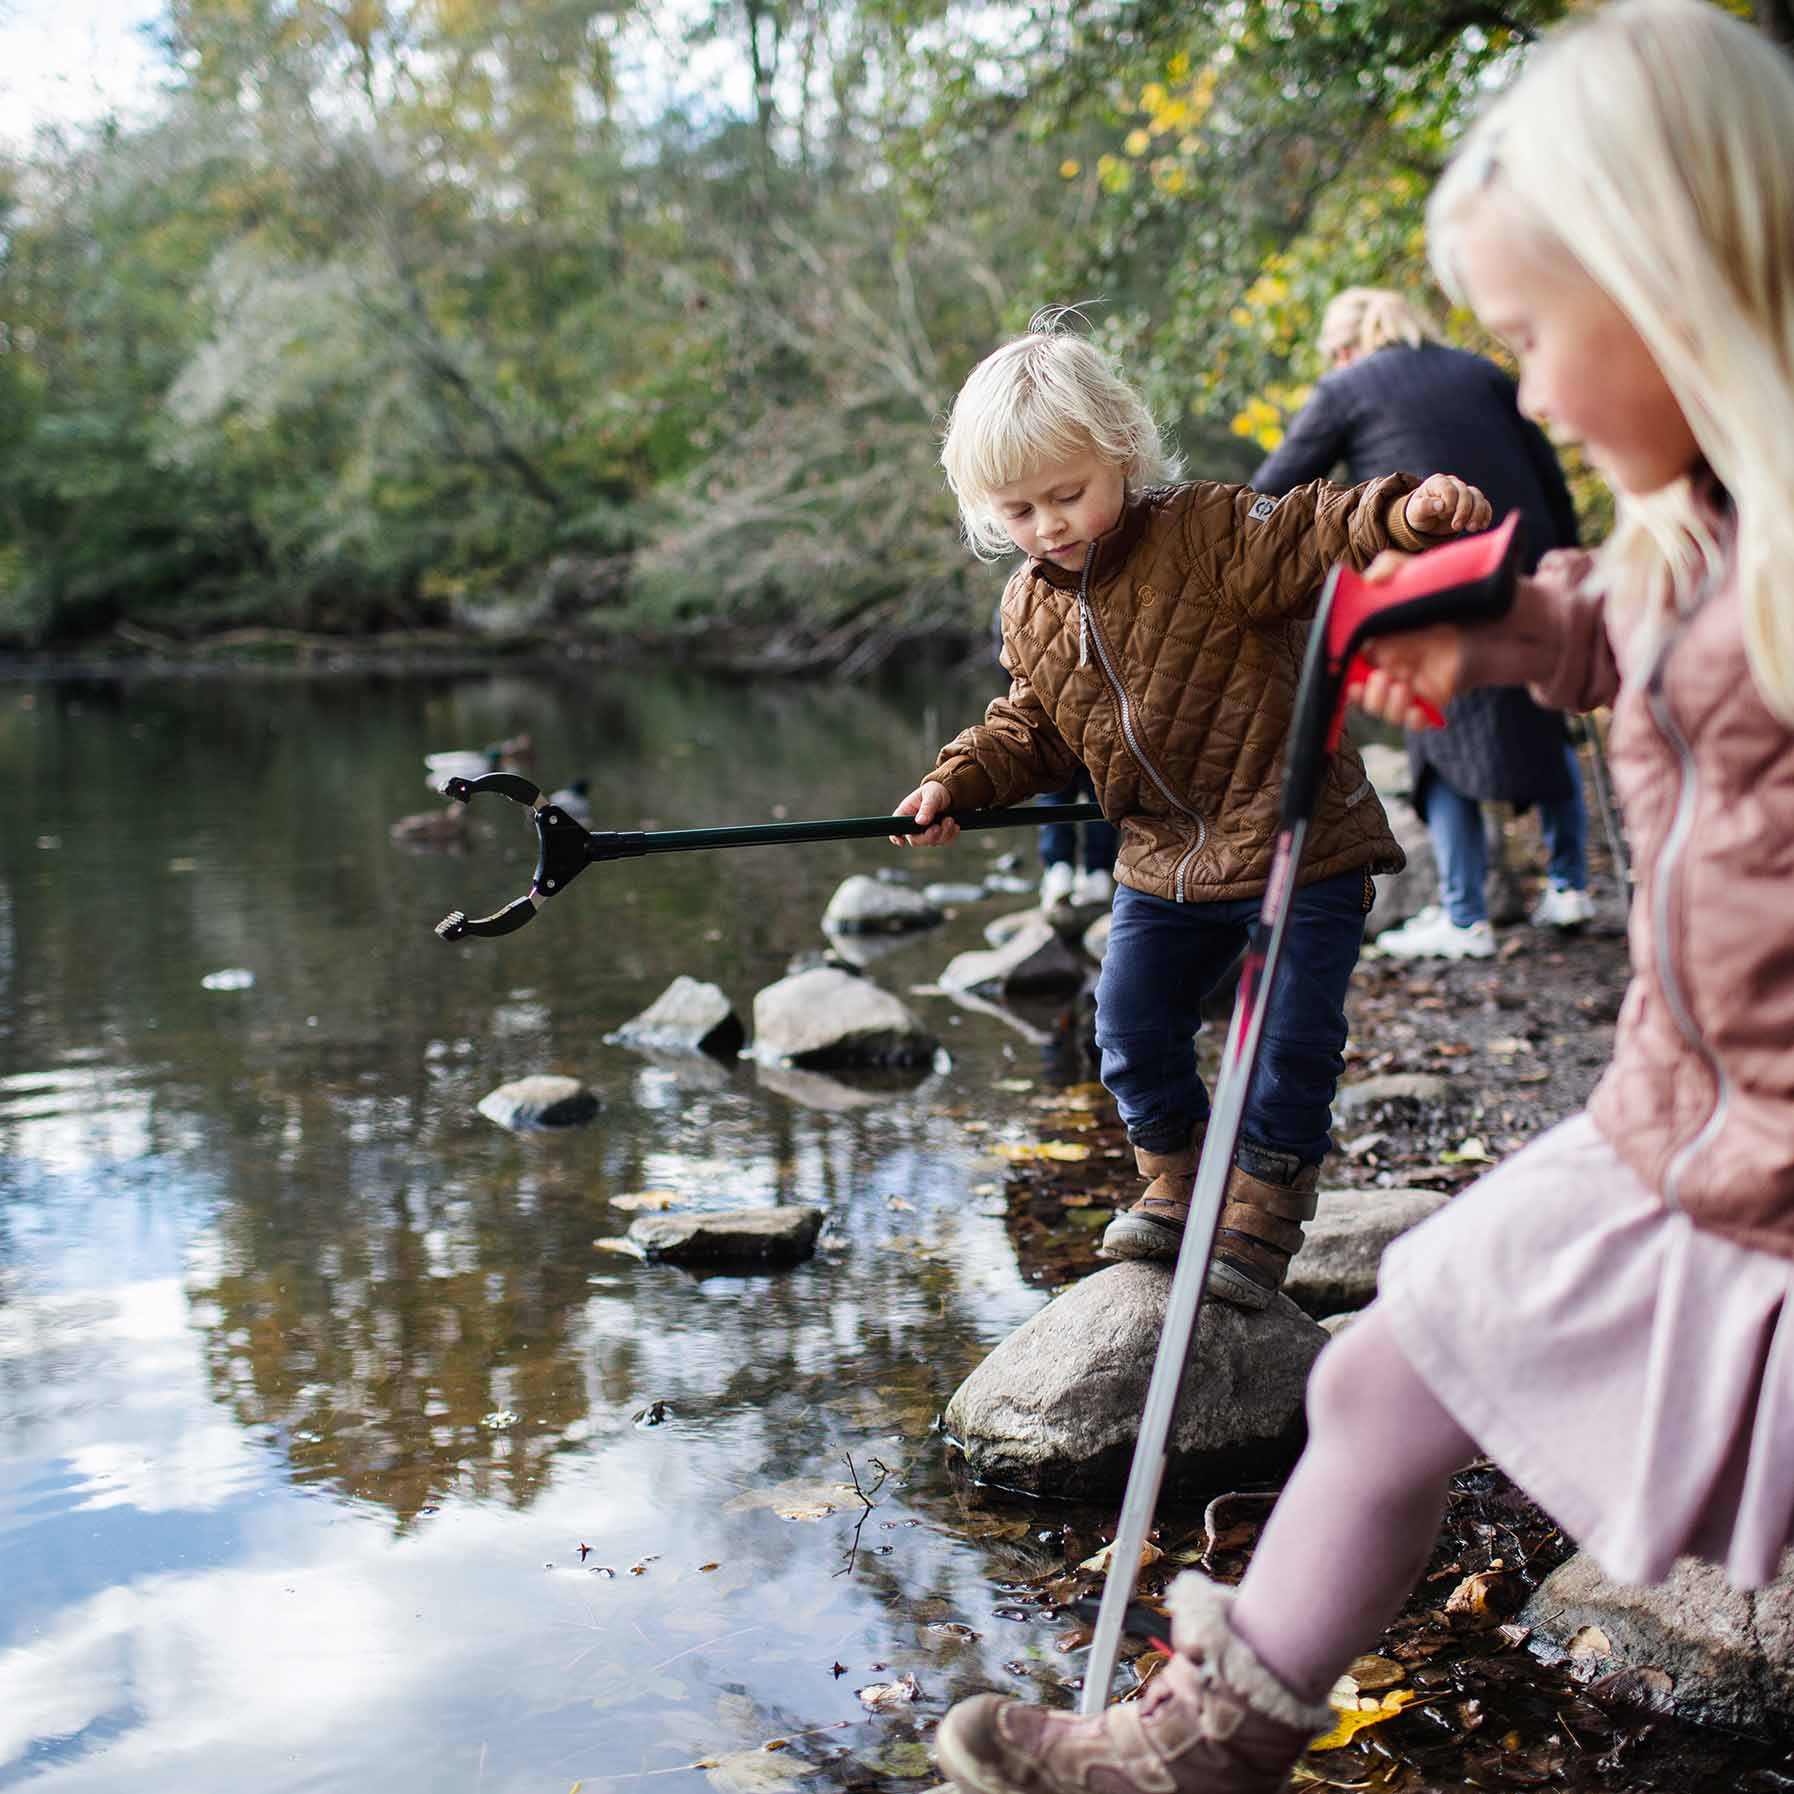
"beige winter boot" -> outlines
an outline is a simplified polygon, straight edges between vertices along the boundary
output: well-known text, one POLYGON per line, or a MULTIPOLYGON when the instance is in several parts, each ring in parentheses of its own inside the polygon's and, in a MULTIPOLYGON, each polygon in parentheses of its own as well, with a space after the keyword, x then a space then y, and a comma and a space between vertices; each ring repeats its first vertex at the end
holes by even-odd
POLYGON ((1282 1286, 1289 1262, 1304 1242, 1303 1223, 1316 1214, 1319 1165, 1301 1166, 1295 1154, 1241 1146, 1227 1181, 1207 1287, 1219 1299, 1237 1307, 1264 1308, 1282 1286))
POLYGON ((958 1704, 945 1717, 936 1740, 939 1767, 957 1786, 974 1794, 1234 1794, 1280 1794, 1305 1745, 1334 1722, 1326 1703, 1309 1704, 1286 1688, 1230 1626, 1232 1592, 1188 1571, 1167 1590, 1175 1652, 1138 1701, 1111 1706, 1098 1718, 1080 1718, 987 1693, 958 1704))
POLYGON ((1117 1215, 1105 1230, 1099 1248, 1099 1256, 1115 1259, 1175 1259, 1181 1244, 1206 1126, 1198 1123, 1187 1146, 1178 1152, 1159 1154, 1135 1147, 1135 1159, 1140 1174, 1150 1180, 1143 1195, 1127 1210, 1117 1215))

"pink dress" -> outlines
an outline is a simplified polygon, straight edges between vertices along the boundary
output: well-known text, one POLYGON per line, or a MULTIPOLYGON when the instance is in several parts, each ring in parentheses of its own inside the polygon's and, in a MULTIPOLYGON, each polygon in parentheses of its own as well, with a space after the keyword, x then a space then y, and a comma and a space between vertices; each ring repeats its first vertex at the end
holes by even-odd
POLYGON ((1767 1584, 1794 1526, 1794 1260, 1752 1250, 1694 1226, 1630 1171, 1584 1113, 1542 1136, 1389 1248, 1381 1267, 1379 1300, 1405 1355, 1459 1425, 1616 1580, 1639 1584, 1661 1581, 1678 1555, 1704 1556, 1741 1589, 1767 1584))
POLYGON ((1559 593, 1557 701, 1590 705, 1617 692, 1611 743, 1638 871, 1630 924, 1633 977, 1618 1023, 1614 1059, 1584 1113, 1547 1133, 1388 1250, 1380 1277, 1382 1306, 1409 1361, 1464 1430, 1618 1580, 1660 1581, 1680 1553, 1709 1558, 1740 1588, 1771 1581, 1794 1524, 1794 731, 1769 711, 1747 667, 1737 592, 1721 587, 1640 654, 1623 679, 1593 604, 1559 593))

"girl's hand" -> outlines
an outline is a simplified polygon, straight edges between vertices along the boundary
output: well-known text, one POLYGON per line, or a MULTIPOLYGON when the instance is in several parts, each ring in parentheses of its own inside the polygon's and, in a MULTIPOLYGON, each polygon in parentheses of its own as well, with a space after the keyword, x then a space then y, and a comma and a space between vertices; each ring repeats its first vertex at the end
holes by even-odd
POLYGON ((958 824, 948 814, 949 796, 945 786, 930 779, 906 796, 895 808, 894 814, 913 817, 921 824, 934 824, 918 834, 890 836, 892 843, 901 847, 942 846, 950 843, 961 832, 958 824))
MULTIPOLYGON (((1434 726, 1416 699, 1427 699, 1440 714, 1461 689, 1465 667, 1464 631, 1456 624, 1439 624, 1418 629, 1369 637, 1358 651, 1373 669, 1363 680, 1347 684, 1346 697, 1369 714, 1414 730, 1434 726)), ((1411 557, 1390 549, 1377 557, 1362 576, 1375 583, 1387 579, 1411 557)))
POLYGON ((1441 473, 1431 476, 1406 497, 1403 516, 1409 528, 1417 534, 1442 538, 1476 532, 1488 528, 1492 519, 1492 509, 1486 497, 1478 488, 1452 475, 1441 473))

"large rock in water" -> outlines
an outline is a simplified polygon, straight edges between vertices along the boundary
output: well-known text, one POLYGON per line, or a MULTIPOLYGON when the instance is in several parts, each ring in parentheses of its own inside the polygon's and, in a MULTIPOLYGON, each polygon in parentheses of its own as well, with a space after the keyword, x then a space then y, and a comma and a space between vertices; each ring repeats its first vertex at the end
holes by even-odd
POLYGON ((808 1068, 930 1064, 938 1044, 903 1002, 864 978, 825 965, 791 975, 761 990, 754 999, 754 1058, 808 1068))
POLYGON ((1284 1285, 1286 1295, 1310 1313, 1324 1315, 1365 1307, 1375 1297, 1381 1257, 1391 1242, 1451 1200, 1445 1192, 1403 1188, 1369 1188, 1321 1192, 1315 1218, 1305 1225, 1305 1245, 1291 1262, 1284 1285))
MULTIPOLYGON (((971 1474, 985 1482, 1046 1496, 1108 1496, 1124 1487, 1171 1284, 1170 1265, 1129 1261, 1094 1273, 1060 1295, 995 1348, 955 1393, 944 1414, 945 1431, 963 1448, 971 1474)), ((1164 1485, 1167 1492, 1196 1492, 1279 1475, 1292 1464, 1304 1438, 1303 1391, 1310 1366, 1328 1335, 1291 1303, 1280 1298, 1264 1311, 1246 1312, 1212 1300, 1204 1301, 1183 1384, 1164 1485)))
POLYGON ((836 889, 823 915, 822 928, 830 934, 872 933, 900 933, 932 926, 943 920, 939 908, 918 893, 903 885, 863 875, 852 875, 836 889))
POLYGON ((541 1074, 507 1082, 488 1093, 477 1105, 478 1111, 487 1118, 512 1131, 528 1131, 579 1126, 591 1120, 599 1112, 599 1098, 572 1077, 541 1074))
POLYGON ((626 1238, 648 1257, 677 1265, 734 1266, 785 1265, 810 1257, 825 1214, 820 1208, 786 1205, 701 1213, 640 1215, 631 1225, 626 1238))
POLYGON ((745 1030, 726 994, 716 985, 681 974, 648 1008, 605 1037, 606 1042, 648 1052, 706 1052, 732 1058, 745 1041, 745 1030))
POLYGON ((1663 1585, 1641 1588, 1611 1582, 1587 1554, 1577 1554, 1543 1581, 1520 1616, 1521 1623, 1534 1628, 1531 1649, 1547 1661, 1575 1660, 1593 1676, 1629 1668, 1661 1670, 1670 1679, 1667 1701, 1683 1718, 1745 1730, 1766 1729, 1785 1735, 1794 1729, 1794 1555, 1784 1553, 1775 1583, 1749 1594, 1731 1588, 1717 1568, 1690 1560, 1679 1562, 1663 1585))
POLYGON ((1064 992, 1079 989, 1090 973, 1089 963, 1063 939, 1054 925, 1036 912, 1025 912, 1025 921, 998 947, 963 952, 955 956, 942 971, 937 982, 946 991, 996 991, 1017 995, 1064 992))

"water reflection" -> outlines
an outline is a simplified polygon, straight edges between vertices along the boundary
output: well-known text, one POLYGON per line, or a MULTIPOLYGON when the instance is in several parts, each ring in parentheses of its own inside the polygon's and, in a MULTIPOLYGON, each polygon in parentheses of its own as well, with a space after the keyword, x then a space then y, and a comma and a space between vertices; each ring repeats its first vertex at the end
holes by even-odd
MULTIPOLYGON (((656 1772, 666 1793, 731 1786, 728 1758, 787 1735, 806 1788, 916 1785, 918 1741, 951 1694, 993 1675, 1054 1673, 1028 1626, 991 1619, 996 1580, 1052 1558, 1022 1521, 952 1485, 933 1420, 961 1374, 1041 1299, 1021 1282, 1000 1218, 969 1193, 995 1174, 946 1110, 1005 1118, 994 1088, 1046 1072, 1064 1029, 973 1010, 938 1011, 952 1056, 916 1073, 870 1077, 646 1057, 603 1043, 681 972, 721 984, 739 1011, 822 938, 818 919, 839 879, 886 863, 879 843, 757 850, 595 866, 521 936, 451 950, 431 930, 439 914, 515 895, 534 860, 530 836, 475 817, 465 858, 413 857, 387 843, 387 823, 417 807, 422 753, 532 730, 544 783, 590 774, 601 826, 685 826, 865 812, 904 790, 929 751, 916 702, 857 693, 720 688, 571 668, 477 680, 163 681, 0 690, 0 765, 20 799, 0 821, 0 1636, 0 1783, 114 1789, 550 1787, 656 1772), (694 1207, 805 1201, 830 1216, 816 1259, 779 1275, 701 1277, 600 1252, 647 1190, 694 1207), (604 1102, 592 1126, 558 1135, 508 1135, 475 1112, 487 1090, 537 1071, 580 1077, 604 1102), (871 1484, 890 1467, 869 1508, 852 1496, 795 1519, 765 1504, 768 1489, 871 1484), (927 1695, 910 1713, 869 1715, 853 1689, 911 1668, 927 1695), (207 989, 208 975, 240 967, 253 982, 207 989)), ((868 975, 905 997, 980 934, 978 913, 892 946, 868 975)), ((975 878, 1009 842, 987 836, 930 859, 928 876, 975 878)))

